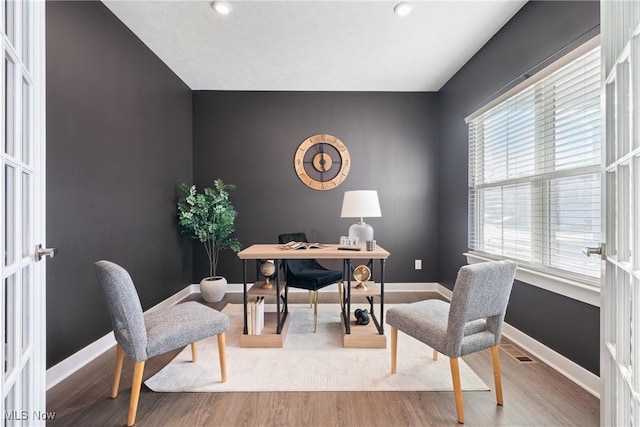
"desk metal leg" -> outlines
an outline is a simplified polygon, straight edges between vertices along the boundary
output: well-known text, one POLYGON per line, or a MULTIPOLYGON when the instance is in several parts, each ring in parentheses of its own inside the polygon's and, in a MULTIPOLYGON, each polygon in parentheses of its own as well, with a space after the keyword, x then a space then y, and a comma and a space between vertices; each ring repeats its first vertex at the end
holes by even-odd
POLYGON ((347 292, 346 303, 345 324, 345 328, 346 334, 350 334, 350 323, 351 301, 351 259, 346 259, 347 271, 347 292))
POLYGON ((243 261, 243 293, 244 317, 243 315, 244 321, 244 325, 243 332, 246 336, 248 334, 248 330, 247 307, 248 300, 247 293, 247 262, 248 262, 245 258, 243 261))
POLYGON ((341 312, 342 320, 346 326, 348 321, 348 317, 346 314, 346 290, 344 285, 347 275, 346 263, 346 259, 342 259, 343 265, 343 279, 339 286, 339 296, 341 312))
MULTIPOLYGON (((280 335, 282 328, 281 322, 280 303, 280 283, 278 271, 276 271, 276 307, 276 333, 280 335)), ((275 264, 276 266, 278 261, 278 260, 274 260, 275 264)))
POLYGON ((288 313, 288 288, 285 283, 284 296, 284 297, 283 301, 285 305, 284 310, 285 313, 288 313))
POLYGON ((289 313, 288 310, 288 289, 285 283, 284 296, 282 299, 283 308, 281 310, 281 299, 280 286, 281 286, 279 273, 277 270, 275 275, 276 287, 276 319, 277 323, 276 328, 276 333, 281 334, 289 313))
POLYGON ((378 330, 379 330, 380 335, 384 335, 384 293, 385 271, 386 259, 380 259, 380 275, 381 273, 380 282, 380 287, 381 285, 380 294, 380 321, 378 330))
POLYGON ((380 333, 381 327, 377 317, 375 314, 374 309, 374 297, 367 297, 368 302, 369 300, 370 306, 370 313, 371 319, 375 325, 378 332, 380 333))

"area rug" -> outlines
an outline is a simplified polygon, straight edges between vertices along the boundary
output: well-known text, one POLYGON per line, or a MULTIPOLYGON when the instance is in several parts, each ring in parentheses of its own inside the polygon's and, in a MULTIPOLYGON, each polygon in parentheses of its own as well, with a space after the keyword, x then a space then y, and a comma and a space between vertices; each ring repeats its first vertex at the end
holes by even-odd
MULTIPOLYGON (((226 334, 227 382, 221 384, 220 377, 217 340, 215 337, 198 342, 198 363, 192 363, 189 345, 165 367, 144 383, 152 390, 158 392, 247 392, 282 391, 452 391, 452 383, 448 358, 441 355, 437 361, 432 360, 432 349, 403 333, 398 333, 398 350, 397 373, 392 375, 390 371, 390 348, 388 325, 386 325, 387 349, 369 349, 343 348, 339 305, 320 304, 318 310, 318 324, 317 333, 313 333, 313 309, 306 305, 289 305, 290 324, 283 349, 239 348, 239 339, 243 324, 243 306, 239 304, 228 304, 222 311, 230 317, 230 331, 226 334)), ((461 359, 460 369, 462 388, 466 391, 490 389, 461 359)), ((265 311, 275 311, 275 306, 267 305, 265 311)), ((352 310, 359 306, 352 304, 352 310)))

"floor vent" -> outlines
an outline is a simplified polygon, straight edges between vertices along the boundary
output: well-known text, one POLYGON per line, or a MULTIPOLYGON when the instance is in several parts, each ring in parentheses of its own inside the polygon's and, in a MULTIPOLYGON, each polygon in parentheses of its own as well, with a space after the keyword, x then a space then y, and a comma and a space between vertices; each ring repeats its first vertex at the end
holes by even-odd
POLYGON ((503 350, 510 356, 516 359, 521 363, 526 364, 536 364, 537 362, 517 348, 510 344, 501 344, 500 346, 502 350, 503 350))

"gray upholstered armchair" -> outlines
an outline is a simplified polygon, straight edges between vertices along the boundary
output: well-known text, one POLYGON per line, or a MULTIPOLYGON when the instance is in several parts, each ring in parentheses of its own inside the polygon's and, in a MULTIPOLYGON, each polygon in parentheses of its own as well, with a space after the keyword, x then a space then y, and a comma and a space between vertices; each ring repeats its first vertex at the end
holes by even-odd
POLYGON ((458 358, 464 355, 490 348, 492 357, 497 403, 502 406, 503 401, 498 349, 501 338, 502 326, 517 267, 515 263, 508 261, 495 261, 464 266, 459 271, 450 303, 435 299, 402 305, 388 310, 386 321, 391 327, 391 372, 396 373, 397 347, 397 330, 401 331, 432 347, 434 360, 437 360, 438 353, 442 353, 450 358, 451 369, 457 413, 459 423, 464 423, 464 412, 459 370, 458 358))
POLYGON ((135 362, 127 426, 132 426, 135 422, 145 361, 154 356, 191 344, 193 363, 197 361, 196 342, 208 337, 217 335, 220 361, 221 381, 226 383, 225 333, 229 328, 229 320, 227 316, 209 307, 194 301, 179 304, 147 313, 143 313, 139 298, 131 277, 125 269, 114 263, 107 261, 97 261, 95 265, 99 281, 103 289, 117 344, 115 369, 111 397, 117 397, 125 352, 135 362))

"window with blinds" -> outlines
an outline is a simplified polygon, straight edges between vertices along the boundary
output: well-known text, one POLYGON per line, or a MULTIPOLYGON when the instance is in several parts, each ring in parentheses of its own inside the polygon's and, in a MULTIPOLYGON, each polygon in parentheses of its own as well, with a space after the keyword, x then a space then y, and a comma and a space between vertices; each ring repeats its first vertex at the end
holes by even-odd
POLYGON ((582 247, 600 245, 601 221, 601 166, 600 47, 595 47, 551 72, 547 70, 544 77, 530 78, 534 83, 518 89, 517 93, 467 118, 469 129, 469 247, 471 251, 514 259, 529 267, 595 284, 600 275, 600 259, 583 255, 582 247))

